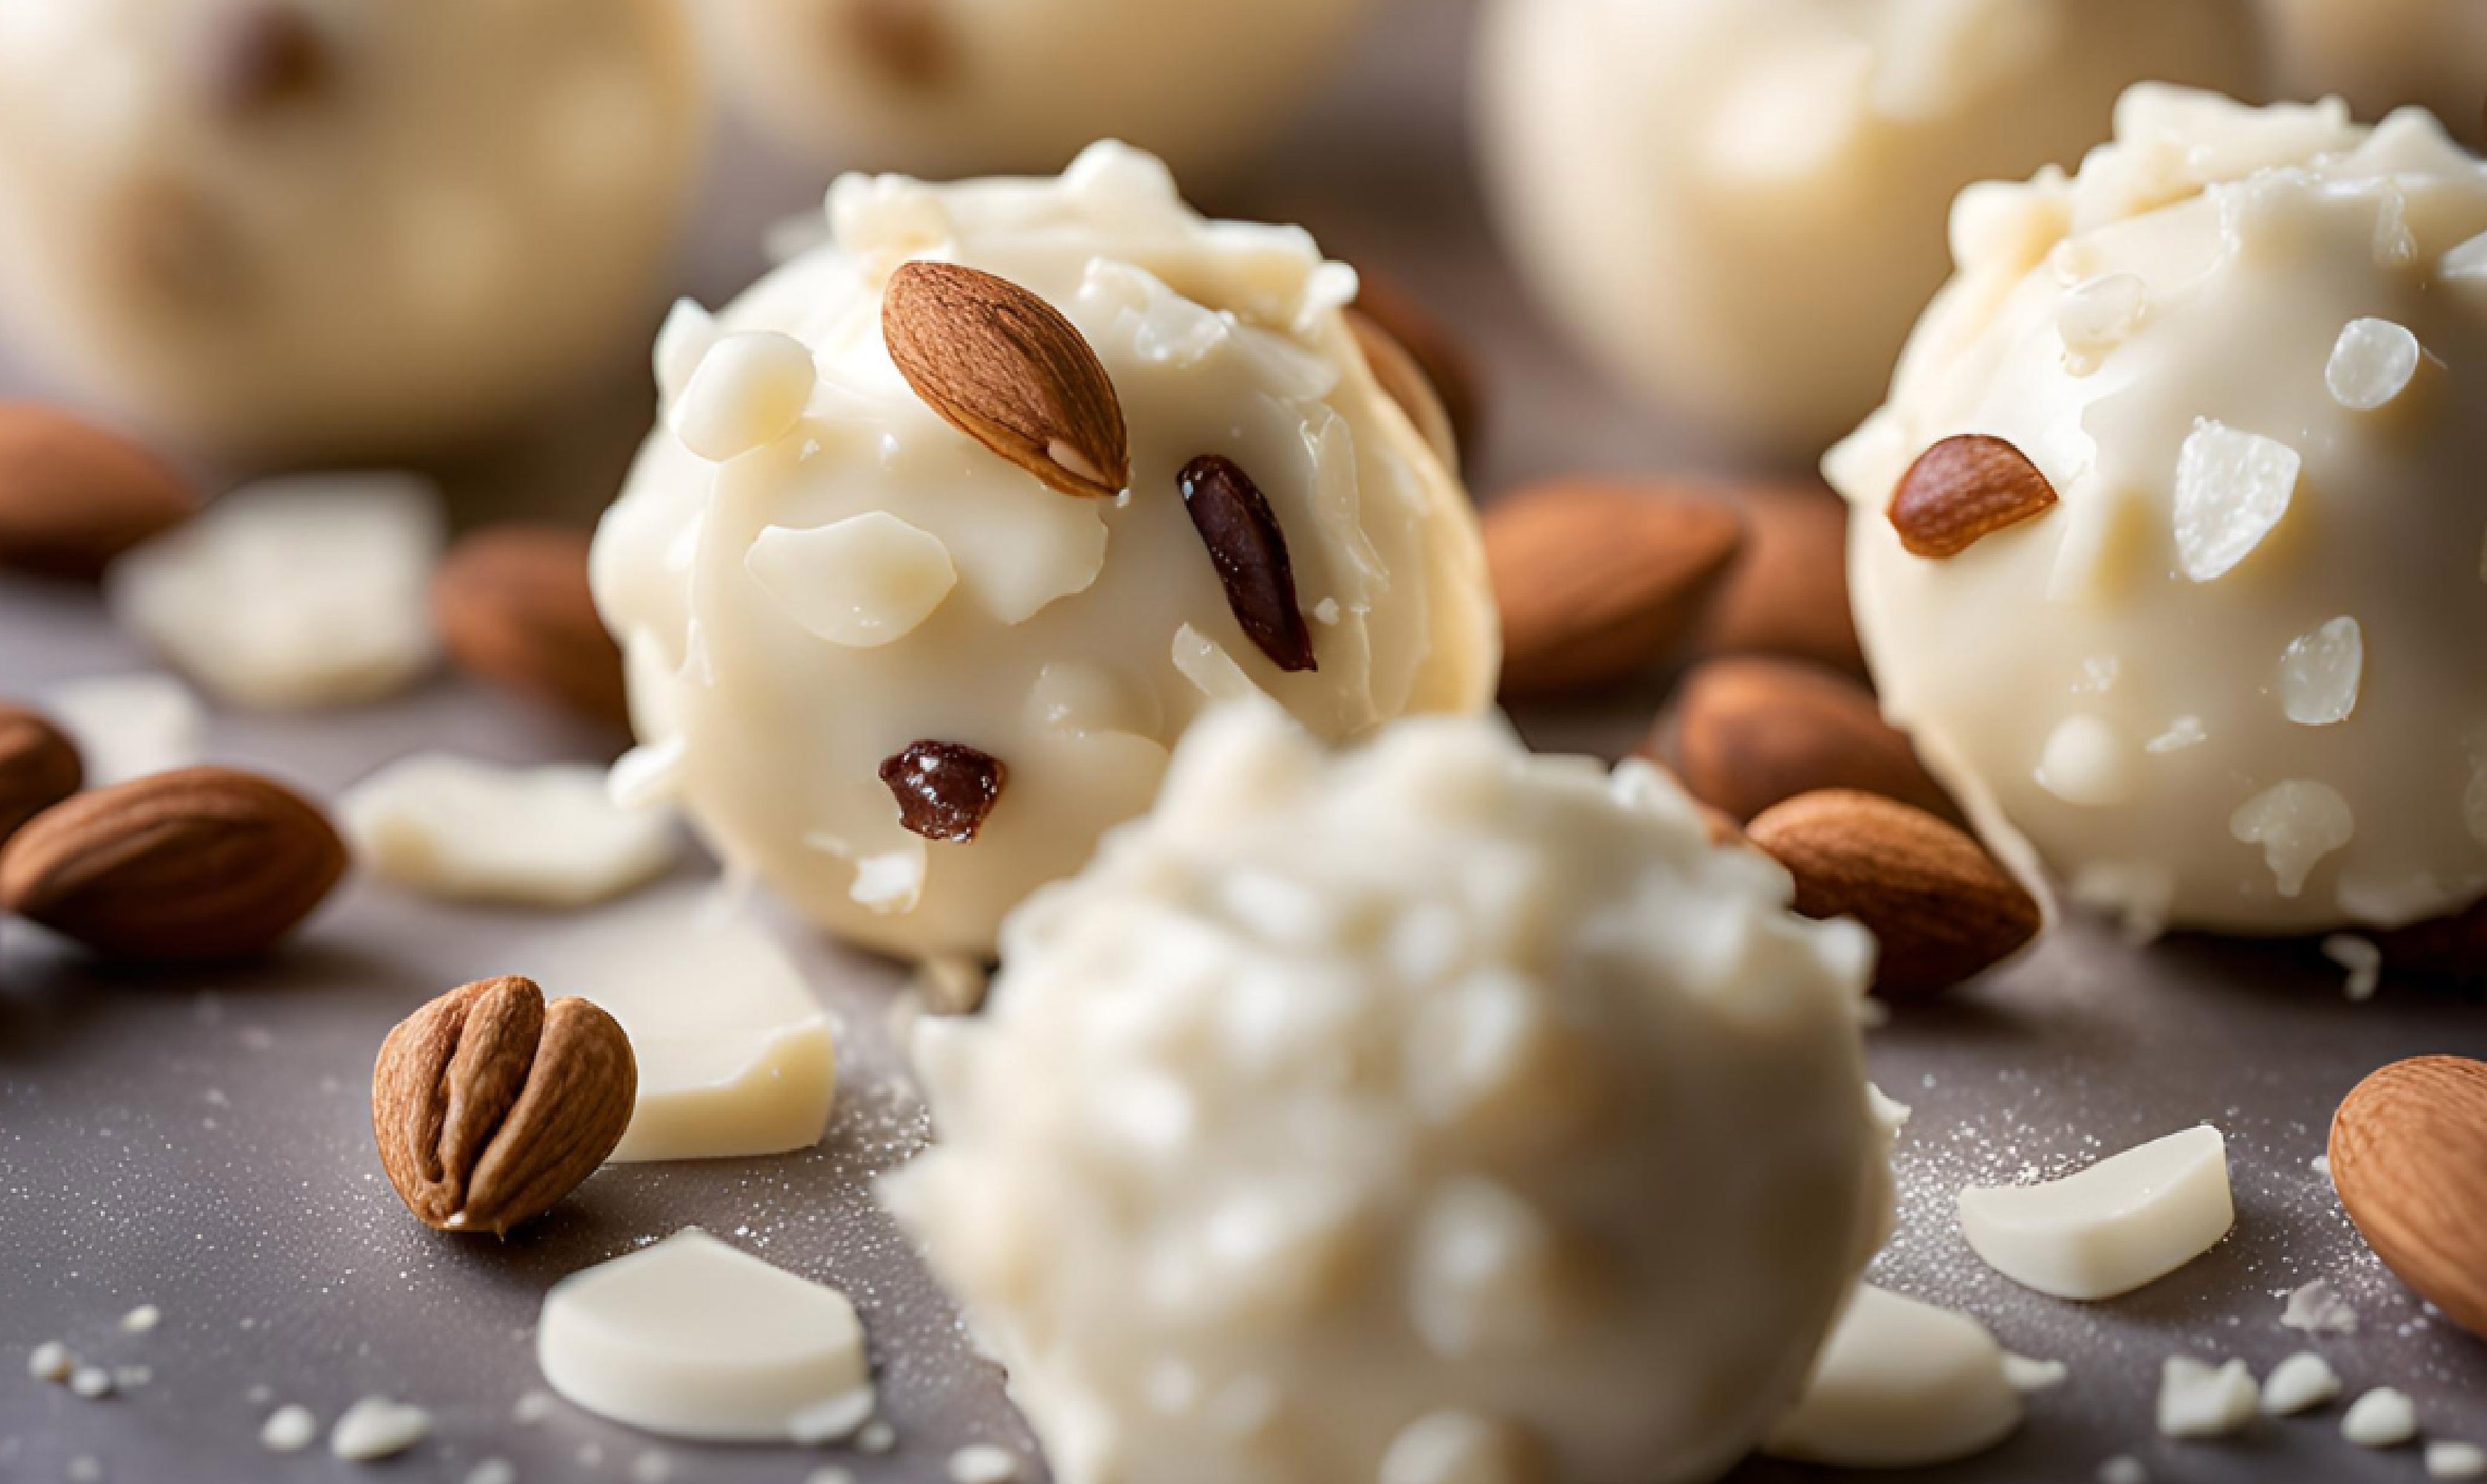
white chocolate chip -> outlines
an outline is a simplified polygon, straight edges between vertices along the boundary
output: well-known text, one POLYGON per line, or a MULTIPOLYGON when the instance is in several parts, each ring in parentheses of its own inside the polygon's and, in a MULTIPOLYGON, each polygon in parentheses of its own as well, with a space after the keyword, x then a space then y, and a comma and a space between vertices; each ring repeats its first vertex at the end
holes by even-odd
POLYGON ((2003 1373, 2006 1380, 2016 1392, 2027 1394, 2053 1389, 2066 1384, 2071 1374, 2069 1365, 2061 1360, 2038 1358, 2006 1352, 2002 1358, 2003 1373))
POLYGON ((76 1395, 85 1400, 99 1400, 110 1396, 115 1392, 116 1385, 112 1374, 98 1366, 81 1365, 72 1370, 68 1383, 69 1388, 76 1395))
POLYGON ((2417 1426, 2415 1405, 2410 1397, 2395 1388, 2384 1386, 2367 1391, 2351 1404, 2341 1422, 2342 1437, 2359 1446, 2376 1449, 2389 1449, 2407 1442, 2417 1436, 2417 1426))
POLYGON ((2439 265, 2437 277, 2447 282, 2487 282, 2487 233, 2482 233, 2449 250, 2439 265))
POLYGON ((2181 449, 2175 484, 2175 537, 2184 573, 2194 582, 2209 582, 2226 574, 2258 546, 2287 513, 2303 462, 2294 448, 2267 437, 2231 429, 2210 419, 2199 419, 2181 449))
POLYGON ((28 1372, 35 1379, 56 1384, 66 1384, 75 1369, 75 1358, 61 1341, 44 1341, 33 1348, 28 1357, 28 1372))
POLYGON ((2487 1477, 2487 1449, 2466 1442, 2439 1440, 2427 1442, 2424 1452, 2424 1466, 2429 1478, 2464 1480, 2487 1477))
POLYGON ((369 1462, 390 1457, 412 1447, 430 1434, 432 1418, 424 1409, 371 1395, 355 1402, 337 1419, 330 1432, 330 1451, 338 1458, 355 1462, 369 1462))
POLYGON ((949 1456, 945 1472, 953 1484, 1010 1484, 1020 1477, 1020 1460, 1015 1455, 994 1445, 978 1443, 962 1447, 949 1456))
POLYGON ((315 1414, 302 1406, 290 1404, 276 1409, 265 1420, 260 1433, 261 1445, 268 1451, 280 1453, 298 1452, 310 1445, 318 1436, 319 1424, 315 1414))
POLYGON ((2147 307, 2147 285, 2133 273, 2117 273, 2088 280, 2069 291, 2058 307, 2055 323, 2065 348, 2065 368, 2076 377, 2094 374, 2108 353, 2131 337, 2141 325, 2147 307))
POLYGON ((2156 1410, 2158 1431, 2169 1438, 2201 1440, 2224 1437, 2241 1430, 2257 1414, 2259 1390, 2244 1359, 2232 1359, 2218 1367, 2189 1357, 2171 1357, 2165 1362, 2156 1410))
MULTIPOLYGON (((2348 971, 2343 993, 2348 999, 2361 1002, 2371 999, 2379 988, 2382 959, 2381 950, 2372 940, 2350 934, 2333 934, 2322 940, 2321 949, 2325 956, 2348 971)), ((2290 1307, 2291 1317, 2283 1318, 2283 1324, 2293 1324, 2297 1309, 2297 1296, 2292 1294, 2290 1307)), ((2348 1328, 2355 1329, 2355 1320, 2352 1312, 2348 1328)), ((2297 1327, 2313 1329, 2311 1324, 2297 1327)))
POLYGON ((2197 715, 2186 713, 2172 719, 2166 730, 2144 744, 2144 750, 2153 754, 2166 754, 2198 745, 2209 739, 2203 723, 2197 715))
POLYGON ((751 575, 788 616, 816 637, 852 648, 875 648, 909 634, 937 609, 959 580, 948 550, 938 538, 885 511, 871 511, 818 528, 798 529, 770 525, 760 532, 743 559, 751 575))
POLYGON ((2342 1387, 2338 1376, 2320 1355, 2309 1351, 2293 1354, 2277 1364, 2264 1383, 2261 1395, 2261 1411, 2272 1415, 2293 1415, 2326 1404, 2338 1396, 2342 1387))
POLYGON ((2357 707, 2361 678, 2363 655, 2361 629, 2356 618, 2336 617, 2289 642, 2281 659, 2279 685, 2283 712, 2291 721, 2307 726, 2325 726, 2345 720, 2357 707))
POLYGON ((605 771, 589 765, 509 768, 442 752, 403 758, 357 784, 339 799, 339 821, 360 862, 384 880, 446 900, 507 902, 538 906, 579 907, 619 895, 656 877, 677 857, 678 840, 670 818, 660 811, 626 809, 611 801, 605 771))
POLYGON ((1265 694, 1223 647, 1188 623, 1180 626, 1173 642, 1172 653, 1174 666, 1212 701, 1224 702, 1261 697, 1265 694))
POLYGON ((704 459, 720 463, 770 443, 790 433, 799 420, 816 383, 818 372, 809 350, 796 338, 773 330, 732 334, 716 341, 699 360, 673 409, 674 431, 686 449, 704 459))
POLYGON ((85 766, 85 785, 91 789, 192 765, 201 757, 206 715, 194 692, 174 676, 141 673, 78 679, 55 686, 44 696, 44 708, 75 741, 85 766))
POLYGON ((2291 1291, 2287 1296, 2280 1323, 2282 1327, 2316 1333, 2355 1333, 2359 1326, 2356 1312, 2327 1281, 2318 1278, 2291 1291))
POLYGON ((2389 405, 2410 386, 2417 372, 2423 352, 2415 334, 2405 327, 2382 319, 2364 318, 2350 322, 2340 333, 2326 367, 2325 383, 2334 401, 2353 411, 2371 411, 2389 405))
POLYGON ((2347 845, 2355 835, 2355 819, 2349 805, 2337 791, 2318 781, 2298 779, 2278 783, 2248 799, 2230 818, 2231 835, 2242 844, 2261 846, 2280 896, 2292 899, 2300 894, 2308 876, 2322 857, 2347 845))
POLYGON ((1867 1469, 1921 1467, 1962 1458, 1989 1447, 2019 1425, 2025 1411, 2020 1392, 2011 1383, 2009 1359, 1983 1325, 1966 1315, 1860 1283, 1837 1323, 1799 1401, 1765 1436, 1761 1450, 1769 1456, 1838 1467, 1867 1469))
POLYGON ((2034 774, 2040 786, 2066 802, 2084 807, 2108 807, 2129 798, 2132 779, 2127 746, 2111 723, 2098 716, 2083 714, 2066 718, 2050 734, 2034 774))
POLYGON ((153 1303, 143 1303, 125 1313, 120 1322, 120 1328, 126 1332, 134 1334, 151 1332, 158 1327, 162 1317, 160 1309, 153 1303))
POLYGON ((2210 1249, 2233 1225, 2234 1216, 2222 1134, 2205 1124, 2121 1152, 2065 1178, 2044 1184, 1963 1190, 1958 1200, 1962 1231, 1971 1249, 1998 1272, 2025 1286, 2054 1297, 2085 1301, 2116 1296, 2156 1280, 2210 1249))

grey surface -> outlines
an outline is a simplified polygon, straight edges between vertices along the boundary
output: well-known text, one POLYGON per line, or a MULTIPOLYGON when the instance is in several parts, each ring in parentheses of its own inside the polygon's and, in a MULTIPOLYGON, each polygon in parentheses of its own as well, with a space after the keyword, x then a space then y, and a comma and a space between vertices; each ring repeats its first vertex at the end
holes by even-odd
MULTIPOLYGON (((376 1476, 461 1480, 479 1458, 509 1457, 524 1481, 630 1479, 642 1454, 665 1452, 675 1479, 792 1483, 832 1462, 868 1480, 938 1480, 948 1451, 971 1440, 1033 1448, 944 1302, 869 1200, 865 1182, 919 1146, 925 1124, 894 1072, 882 1027, 894 972, 789 931, 816 985, 846 1022, 838 1119, 819 1150, 787 1159, 608 1169, 545 1222, 504 1244, 437 1238, 404 1216, 371 1154, 365 1100, 370 1059, 387 1026, 425 998, 472 976, 522 969, 545 918, 435 906, 356 882, 277 961, 215 974, 113 975, 15 923, 0 927, 0 1481, 57 1481, 87 1457, 113 1482, 364 1478, 321 1452, 279 1460, 257 1446, 259 1421, 277 1401, 307 1404, 325 1421, 357 1396, 378 1391, 433 1408, 438 1435, 376 1476), (635 1436, 565 1408, 531 1427, 511 1420, 512 1402, 537 1386, 528 1327, 551 1280, 691 1222, 852 1294, 867 1320, 902 1449, 884 1460, 824 1450, 694 1448, 635 1436), (150 1366, 151 1382, 92 1404, 22 1375, 22 1351, 51 1337, 102 1363, 150 1366), (116 1320, 141 1302, 163 1307, 156 1332, 125 1336, 116 1320)), ((2412 1392, 2431 1432, 2487 1439, 2487 1348, 2423 1311, 2363 1252, 2311 1162, 2338 1096, 2372 1067, 2418 1051, 2487 1053, 2487 1009, 2392 983, 2368 1005, 2345 1003, 2338 970, 2303 946, 2168 942, 2143 951, 2074 923, 2032 958, 1944 1004, 1909 1010, 1870 1038, 1877 1078, 1916 1112, 1901 1146, 1902 1225, 1878 1279, 1980 1315, 2013 1350, 2071 1362, 2071 1382, 2032 1400, 2028 1425, 2001 1449, 1925 1478, 2084 1481, 2106 1456, 2137 1452, 2158 1480, 2409 1480, 2422 1475, 2415 1453, 2363 1454, 2337 1438, 2337 1409, 2215 1445, 2158 1442, 2149 1422, 2158 1363, 2166 1354, 2243 1355, 2261 1372, 2304 1339, 2277 1327, 2281 1291, 2321 1275, 2352 1298, 2361 1330, 2319 1344, 2354 1387, 2389 1382, 2412 1392), (1960 1185, 2059 1169, 2206 1118, 2228 1133, 2241 1217, 2231 1239, 2179 1274, 2122 1301, 2077 1306, 2024 1294, 1979 1265, 1958 1239, 1948 1204, 1960 1185)), ((1332 250, 1384 269, 1450 314, 1487 354, 1495 392, 1481 490, 1549 470, 1717 467, 1718 455, 1604 389, 1534 323, 1489 247, 1459 142, 1460 5, 1400 0, 1355 70, 1268 166, 1208 193, 1220 208, 1307 221, 1332 250)), ((511 760, 599 755, 610 742, 446 680, 390 705, 298 719, 217 714, 210 750, 327 792, 417 746, 449 746, 511 760)), ((646 409, 634 367, 611 395, 443 468, 461 508, 590 511, 609 493, 646 409)), ((0 581, 0 695, 37 695, 57 680, 145 665, 80 590, 0 581)), ((813 199, 820 182, 729 142, 687 286, 714 302, 754 271, 758 226, 813 199)), ((1628 698, 1591 713, 1525 717, 1541 742, 1617 749, 1655 704, 1628 698)), ((1742 1480, 1817 1476, 1757 1462, 1742 1480)))

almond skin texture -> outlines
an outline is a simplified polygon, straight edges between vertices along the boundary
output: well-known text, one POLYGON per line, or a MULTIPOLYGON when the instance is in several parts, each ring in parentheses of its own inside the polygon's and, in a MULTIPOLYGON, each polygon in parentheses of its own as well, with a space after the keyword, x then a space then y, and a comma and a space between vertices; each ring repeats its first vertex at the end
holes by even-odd
POLYGON ((1874 993, 1895 998, 1926 994, 1965 981, 2007 958, 2035 938, 2044 921, 2031 895, 1966 833, 1926 812, 1873 795, 1845 789, 1806 794, 1767 810, 1746 826, 1750 843, 1787 867, 1796 882, 1795 910, 1816 919, 1855 917, 1874 933, 1880 944, 1874 993))
POLYGON ((0 851, 0 906, 113 958, 160 962, 209 961, 249 956, 270 947, 318 908, 348 868, 348 851, 322 811, 297 794, 265 777, 225 768, 197 767, 154 774, 72 798, 32 819, 0 851))
POLYGON ((76 793, 83 781, 83 764, 74 743, 48 719, 28 709, 0 703, 0 843, 4 843, 29 819, 76 793))
POLYGON ((1735 512, 1719 501, 1665 490, 1590 481, 1563 481, 1529 487, 1492 505, 1483 519, 1486 555, 1501 616, 1504 641, 1503 693, 1514 696, 1547 695, 1585 689, 1633 678, 1664 660, 1685 638, 1715 583, 1738 553, 1742 535, 1735 512))
POLYGON ((1130 484, 1128 431, 1115 389, 1093 349, 1071 322, 1032 292, 989 273, 953 264, 914 261, 900 265, 889 280, 883 302, 882 334, 895 365, 918 396, 946 421, 1056 490, 1074 496, 1112 498, 1130 484))
POLYGON ((1867 670, 1852 616, 1847 576, 1847 505, 1820 485, 1755 485, 1734 490, 1736 506, 1743 516, 1745 539, 1740 556, 1722 578, 1691 644, 1700 657, 1753 654, 1809 660, 1861 678, 1867 670))
POLYGON ((1921 454, 1902 479, 1889 507, 1889 518, 1908 552, 1930 559, 1953 558, 1987 535, 2043 515, 2058 498, 2051 483, 2016 446, 2003 439, 1981 434, 1960 434, 1940 441, 1921 454))
POLYGON ((0 403, 0 567, 49 576, 93 580, 121 553, 196 514, 201 502, 192 487, 164 463, 123 437, 51 408, 36 405, 0 403))
POLYGON ((2332 1176, 2346 1212, 2373 1250, 2402 1281, 2473 1334, 2487 1339, 2487 1062, 2439 1054, 2396 1062, 2370 1075, 2344 1099, 2333 1119, 2327 1149, 2332 1176))
POLYGON ((414 1217, 437 1230, 500 1234, 547 1211, 597 1169, 618 1145, 633 1114, 637 1082, 635 1058, 627 1035, 609 1015, 587 1000, 568 996, 546 1005, 539 986, 523 977, 504 976, 467 984, 431 1002, 390 1032, 374 1066, 372 1107, 376 1144, 390 1182, 414 1217))
POLYGON ((1951 800, 1920 765, 1908 739, 1884 721, 1871 692, 1845 675, 1798 661, 1746 658, 1707 661, 1690 673, 1677 695, 1673 748, 1678 774, 1693 797, 1739 820, 1748 820, 1784 799, 1821 789, 1852 789, 1890 798, 1953 821, 1960 818, 1951 800))
POLYGON ((622 653, 601 621, 589 587, 589 535, 554 525, 509 524, 479 529, 457 542, 433 579, 432 605, 445 649, 457 667, 489 684, 617 726, 629 725, 622 653))

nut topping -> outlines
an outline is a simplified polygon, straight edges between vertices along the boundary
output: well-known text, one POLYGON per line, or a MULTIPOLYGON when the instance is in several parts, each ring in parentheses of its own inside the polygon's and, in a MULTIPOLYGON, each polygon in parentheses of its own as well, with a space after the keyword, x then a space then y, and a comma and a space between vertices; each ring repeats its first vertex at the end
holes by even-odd
POLYGON ((1921 557, 1943 560, 1958 555, 1983 537, 2042 515, 2057 501, 2056 491, 2041 471, 2011 442, 1983 434, 1962 434, 1941 440, 1921 454, 1901 480, 1888 510, 1905 550, 1921 557))
POLYGON ((2487 1062, 2435 1054, 2395 1062, 2368 1076, 2341 1102, 2327 1143, 2330 1169, 2344 1209, 2376 1254, 2402 1280, 2471 1332, 2487 1339, 2487 1062))
POLYGON ((436 1230, 502 1233, 547 1211, 602 1163, 623 1137, 636 1106, 637 1072, 632 1049, 619 1022, 588 1000, 568 996, 546 1005, 539 986, 523 977, 506 976, 467 984, 430 1003, 391 1030, 373 1072, 372 1111, 376 1142, 389 1180, 412 1214, 436 1230))
POLYGON ((348 866, 348 851, 322 811, 292 791, 262 776, 219 767, 197 767, 152 774, 73 798, 36 816, 0 849, 0 906, 110 956, 154 961, 215 960, 251 955, 271 946, 322 902, 348 866))
POLYGON ((325 46, 313 23, 289 0, 257 0, 225 19, 210 36, 205 76, 212 102, 226 113, 240 116, 315 94, 329 70, 325 46))
POLYGON ((628 709, 621 653, 597 612, 588 580, 589 536, 567 528, 514 523, 479 529, 456 543, 432 580, 432 607, 444 648, 459 668, 502 688, 545 699, 591 717, 627 726, 628 709))
POLYGON ((868 60, 882 76, 907 89, 928 91, 945 84, 958 70, 958 45, 937 0, 847 0, 838 10, 842 44, 851 44, 856 54, 868 60))
POLYGON ((906 828, 932 841, 965 844, 973 841, 1000 797, 1008 778, 1008 769, 999 759, 961 743, 920 740, 882 763, 879 775, 898 801, 901 825, 906 828))
POLYGON ((75 793, 83 782, 83 766, 76 747, 67 736, 42 715, 25 708, 0 703, 0 842, 4 842, 28 819, 75 793))
POLYGON ((955 264, 912 260, 900 266, 889 279, 882 310, 883 336, 894 363, 916 394, 945 420, 1063 494, 1109 499, 1130 483, 1129 434, 1116 392, 1094 350, 1066 317, 1029 291, 997 276, 955 264))
POLYGON ((1187 509, 1219 576, 1230 609, 1246 634, 1282 672, 1297 673, 1318 670, 1312 639, 1299 608, 1289 554, 1282 531, 1265 496, 1242 467, 1222 455, 1203 455, 1189 462, 1179 474, 1178 483, 1187 509))
POLYGON ((1482 522, 1487 560, 1505 637, 1502 688, 1507 695, 1553 695, 1629 680, 1663 661, 1688 634, 1719 576, 1733 563, 1742 542, 1740 518, 1725 502, 1669 489, 1593 481, 1554 481, 1518 491, 1489 508, 1482 522))
POLYGON ((1744 821, 1797 794, 1834 788, 1872 792, 1950 819, 1959 814, 1950 798, 1922 767, 1909 739, 1884 720, 1872 691, 1847 675, 1807 663, 1755 656, 1708 660, 1689 673, 1676 695, 1672 751, 1679 774, 1691 796, 1744 821))
POLYGON ((194 515, 201 502, 188 483, 155 458, 126 439, 65 413, 34 404, 0 404, 0 567, 47 575, 93 580, 123 552, 194 515))

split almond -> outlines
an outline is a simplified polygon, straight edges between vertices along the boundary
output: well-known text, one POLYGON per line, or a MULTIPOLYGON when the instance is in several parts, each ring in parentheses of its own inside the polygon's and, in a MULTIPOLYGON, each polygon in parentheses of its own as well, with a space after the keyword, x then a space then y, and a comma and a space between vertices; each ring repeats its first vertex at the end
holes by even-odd
POLYGON ((1963 434, 1942 439, 1922 453, 1903 477, 1889 506, 1889 518, 1907 550, 1919 557, 1945 559, 1958 555, 1985 536, 2040 516, 2057 502, 2056 491, 2042 472, 2012 442, 1983 434, 1963 434))
POLYGON ((1800 796, 1764 812, 1747 826, 1749 842, 1786 866, 1796 882, 1795 909, 1816 919, 1853 917, 1873 932, 1880 945, 1873 990, 1891 998, 1925 994, 1957 984, 1999 963, 2033 939, 2044 920, 2032 896, 1967 833, 1921 810, 1872 794, 1835 789, 1800 796))
POLYGON ((591 593, 588 574, 589 538, 585 533, 553 526, 511 524, 475 530, 453 546, 433 578, 431 602, 443 646, 458 667, 492 685, 617 725, 629 724, 622 654, 601 622, 591 593))
POLYGON ((1805 659, 1860 677, 1866 669, 1851 609, 1847 574, 1847 506, 1839 497, 1818 485, 1754 485, 1735 490, 1735 503, 1745 521, 1742 553, 1724 575, 1691 642, 1694 652, 1704 656, 1757 654, 1805 659))
POLYGON ((1591 481, 1561 481, 1525 489, 1491 506, 1482 521, 1487 559, 1501 617, 1504 644, 1503 693, 1542 696, 1626 680, 1658 664, 1676 649, 1700 614, 1703 601, 1739 549, 1742 535, 1735 512, 1721 502, 1664 490, 1591 481))
POLYGON ((466 985, 429 1003, 392 1030, 378 1054, 373 1077, 372 1112, 377 1148, 389 1180, 412 1214, 436 1230, 500 1234, 547 1211, 597 1169, 619 1144, 636 1107, 637 1069, 629 1037, 608 1014, 585 999, 566 996, 547 1005, 538 985, 520 976, 504 976, 466 985))
POLYGON ((153 774, 75 797, 34 817, 0 851, 0 906, 111 957, 153 961, 216 960, 251 955, 271 946, 319 906, 348 868, 348 851, 321 809, 267 778, 225 768, 198 767, 153 774))
POLYGON ((1116 392, 1094 350, 1068 319, 1033 293, 997 276, 956 264, 915 260, 899 266, 887 284, 882 316, 884 339, 895 365, 917 395, 945 420, 1056 490, 1069 495, 1112 498, 1131 483, 1128 431, 1116 392))
POLYGON ((4 842, 26 821, 75 793, 83 782, 84 770, 80 754, 71 740, 44 716, 26 709, 0 703, 0 842, 4 842))
POLYGON ((167 465, 125 438, 48 407, 28 404, 0 404, 0 567, 47 575, 92 580, 122 553, 192 516, 201 504, 195 490, 167 465))
POLYGON ((1947 795, 1923 769, 1907 738, 1886 722, 1870 690, 1845 675, 1802 662, 1756 658, 1710 660, 1691 671, 1677 694, 1673 750, 1677 772, 1693 797, 1744 821, 1791 797, 1822 789, 1850 789, 1884 796, 1951 820, 1959 817, 1947 795))
POLYGON ((2487 1339, 2487 1062, 2439 1054, 2396 1062, 2370 1075, 2344 1099, 2333 1118, 2327 1150, 2331 1173, 2346 1212, 2376 1254, 2409 1286, 2473 1333, 2487 1339))

